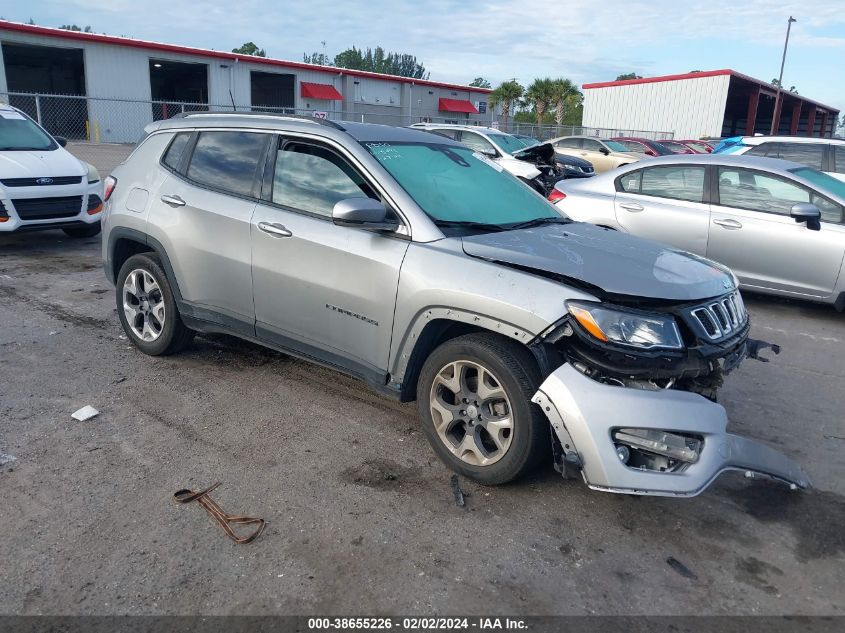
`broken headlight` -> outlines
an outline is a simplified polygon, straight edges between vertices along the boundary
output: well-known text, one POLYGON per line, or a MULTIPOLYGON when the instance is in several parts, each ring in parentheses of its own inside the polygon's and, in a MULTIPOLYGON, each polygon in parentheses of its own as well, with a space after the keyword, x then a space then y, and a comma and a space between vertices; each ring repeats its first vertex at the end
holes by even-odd
POLYGON ((607 308, 601 305, 584 302, 567 302, 568 311, 589 334, 601 341, 643 348, 656 348, 683 349, 683 344, 677 324, 672 316, 638 314, 621 310, 607 308))

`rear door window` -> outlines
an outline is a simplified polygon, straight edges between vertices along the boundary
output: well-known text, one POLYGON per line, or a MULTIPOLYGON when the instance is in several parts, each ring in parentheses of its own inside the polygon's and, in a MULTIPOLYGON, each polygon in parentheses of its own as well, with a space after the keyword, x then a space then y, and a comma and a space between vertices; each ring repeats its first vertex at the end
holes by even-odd
POLYGON ((494 152, 496 151, 493 145, 486 139, 480 135, 472 132, 462 131, 460 140, 463 144, 476 151, 483 152, 494 152))
POLYGON ((300 142, 287 142, 283 140, 277 152, 273 179, 272 198, 273 203, 304 212, 325 217, 331 217, 334 205, 344 199, 369 197, 378 200, 378 196, 364 178, 336 153, 324 147, 300 142))
POLYGON ((694 202, 702 202, 704 193, 705 167, 701 166, 677 166, 669 166, 653 167, 642 170, 641 194, 645 195, 694 202))
POLYGON ((239 195, 257 197, 254 192, 256 187, 258 168, 265 154, 265 145, 270 135, 238 131, 200 132, 186 175, 189 179, 206 186, 239 195))
POLYGON ((809 166, 822 171, 824 151, 825 144, 821 143, 768 142, 770 143, 763 143, 758 146, 751 149, 747 153, 753 155, 766 156, 770 158, 778 158, 809 166))
POLYGON ((581 143, 582 139, 578 138, 567 138, 556 142, 555 145, 556 147, 565 148, 576 149, 582 147, 581 143))
POLYGON ((637 170, 619 177, 617 181, 618 185, 616 190, 630 193, 639 193, 642 179, 642 170, 637 170))

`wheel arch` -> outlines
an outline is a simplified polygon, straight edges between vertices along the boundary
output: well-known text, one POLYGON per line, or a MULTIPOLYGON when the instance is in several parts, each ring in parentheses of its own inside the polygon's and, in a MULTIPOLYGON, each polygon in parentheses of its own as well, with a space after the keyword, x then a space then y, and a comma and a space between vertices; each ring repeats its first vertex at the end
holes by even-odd
POLYGON ((182 297, 170 260, 164 247, 159 241, 140 231, 123 227, 116 227, 110 231, 108 239, 108 257, 104 265, 106 275, 112 284, 116 283, 119 272, 124 263, 133 255, 144 253, 152 253, 158 256, 178 304, 182 302, 182 297))
POLYGON ((401 402, 410 402, 416 400, 416 385, 423 365, 432 351, 445 342, 462 335, 482 332, 495 334, 512 339, 525 346, 540 367, 536 352, 529 344, 535 337, 530 333, 517 326, 471 312, 447 308, 428 308, 419 315, 406 335, 397 352, 391 373, 391 382, 398 385, 401 402))

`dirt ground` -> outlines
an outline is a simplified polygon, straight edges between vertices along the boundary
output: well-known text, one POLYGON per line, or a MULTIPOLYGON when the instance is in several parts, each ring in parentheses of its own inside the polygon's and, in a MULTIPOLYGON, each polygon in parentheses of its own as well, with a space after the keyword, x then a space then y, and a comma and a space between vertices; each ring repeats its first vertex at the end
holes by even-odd
POLYGON ((78 241, 56 231, 0 238, 0 613, 49 614, 595 614, 842 614, 845 577, 845 426, 841 408, 845 383, 845 317, 827 307, 748 295, 754 337, 782 344, 783 353, 766 364, 748 360, 728 381, 721 394, 734 431, 767 441, 805 465, 817 488, 809 492, 792 492, 779 485, 726 474, 707 493, 690 500, 626 497, 589 491, 579 482, 561 480, 549 466, 532 479, 499 488, 483 488, 462 479, 466 507, 455 505, 448 470, 436 460, 419 429, 414 405, 400 405, 371 394, 361 382, 228 337, 198 337, 190 350, 169 358, 148 358, 130 346, 118 324, 113 291, 101 272, 99 238, 78 241), (233 545, 197 504, 178 505, 170 498, 177 489, 203 487, 222 480, 214 497, 226 511, 267 518, 267 531, 250 546, 233 545), (87 403, 102 411, 99 417, 79 423, 69 415, 87 403))
MULTIPOLYGON (((169 358, 147 358, 130 346, 117 322, 113 291, 102 274, 98 238, 79 241, 51 232, 0 238, 0 547, 0 613, 51 614, 609 614, 842 614, 845 547, 845 429, 841 404, 845 375, 845 318, 828 307, 746 295, 755 337, 781 344, 784 352, 767 364, 747 360, 720 392, 734 431, 767 441, 805 465, 817 488, 810 492, 791 492, 778 485, 726 474, 704 495, 691 500, 621 497, 588 491, 581 483, 562 481, 549 466, 531 479, 506 487, 482 488, 462 479, 466 507, 455 506, 449 471, 436 460, 419 429, 414 405, 400 405, 381 398, 353 379, 229 337, 198 337, 190 350, 169 358), (251 546, 234 546, 198 505, 177 506, 170 498, 180 487, 197 489, 222 480, 213 497, 228 511, 267 518, 267 531, 251 546), (102 414, 84 423, 69 414, 87 403, 102 414)), ((107 174, 131 147, 81 145, 68 148, 107 174)))

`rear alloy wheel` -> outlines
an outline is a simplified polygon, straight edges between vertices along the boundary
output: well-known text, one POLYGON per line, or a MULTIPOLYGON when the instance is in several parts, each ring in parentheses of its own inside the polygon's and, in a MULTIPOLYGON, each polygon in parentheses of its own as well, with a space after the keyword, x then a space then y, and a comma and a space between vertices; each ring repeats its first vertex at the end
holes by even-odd
POLYGON ((548 423, 530 399, 539 384, 539 374, 534 358, 525 347, 507 338, 490 333, 478 333, 458 337, 443 344, 433 351, 422 368, 417 389, 418 407, 427 438, 440 459, 453 470, 480 483, 491 485, 505 483, 526 474, 542 462, 550 447, 548 423))
POLYGON ((143 352, 150 355, 167 355, 177 352, 186 346, 194 336, 195 332, 186 327, 182 321, 166 275, 157 256, 151 253, 142 253, 129 258, 122 266, 116 282, 116 299, 119 318, 126 333, 133 344, 143 352))

